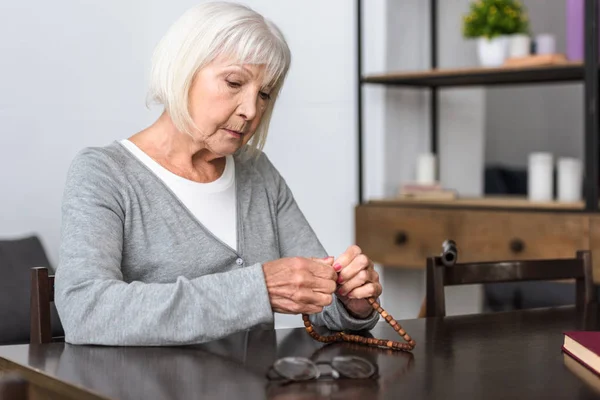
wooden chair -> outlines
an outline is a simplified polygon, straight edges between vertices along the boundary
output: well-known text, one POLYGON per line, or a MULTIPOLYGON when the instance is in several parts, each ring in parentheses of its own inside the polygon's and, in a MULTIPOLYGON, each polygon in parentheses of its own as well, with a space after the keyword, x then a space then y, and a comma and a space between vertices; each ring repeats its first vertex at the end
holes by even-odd
POLYGON ((65 337, 52 337, 51 314, 51 310, 50 306, 54 299, 54 276, 49 274, 48 268, 42 267, 31 268, 31 290, 30 313, 30 343, 34 344, 47 343, 55 341, 63 341, 65 337))
POLYGON ((442 317, 446 315, 444 287, 454 285, 476 284, 527 281, 557 280, 576 279, 576 306, 581 307, 596 302, 597 297, 593 282, 591 251, 578 251, 575 258, 538 260, 462 263, 453 263, 441 257, 431 257, 427 259, 426 293, 425 306, 420 311, 428 317, 442 317))
POLYGON ((29 397, 29 385, 27 381, 19 375, 15 373, 9 373, 5 375, 0 375, 0 400, 27 400, 29 397))

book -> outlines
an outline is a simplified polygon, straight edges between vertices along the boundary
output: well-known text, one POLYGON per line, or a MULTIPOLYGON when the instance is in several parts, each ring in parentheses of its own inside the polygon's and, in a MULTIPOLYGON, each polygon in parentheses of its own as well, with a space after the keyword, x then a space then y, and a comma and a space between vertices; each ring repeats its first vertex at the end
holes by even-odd
POLYGON ((427 200, 455 200, 458 196, 455 190, 444 189, 439 183, 435 183, 428 185, 413 183, 409 183, 402 186, 399 190, 398 197, 402 199, 427 200))
POLYGON ((600 331, 569 331, 564 333, 564 342, 562 348, 563 352, 564 352, 596 374, 600 375, 600 331))
POLYGON ((456 191, 446 190, 441 191, 419 192, 401 192, 398 197, 401 199, 414 200, 432 200, 437 201, 456 200, 458 197, 456 191))
POLYGON ((567 369, 581 380, 591 389, 598 394, 600 394, 600 376, 596 374, 566 353, 565 352, 563 356, 564 364, 567 369))

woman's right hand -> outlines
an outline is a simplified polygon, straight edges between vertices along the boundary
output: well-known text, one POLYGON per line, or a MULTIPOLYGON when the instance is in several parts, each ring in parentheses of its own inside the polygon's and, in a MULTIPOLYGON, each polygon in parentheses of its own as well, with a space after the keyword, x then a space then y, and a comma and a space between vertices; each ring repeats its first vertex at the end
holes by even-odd
POLYGON ((312 314, 321 312, 325 306, 330 305, 333 299, 332 295, 337 286, 336 282, 337 274, 332 267, 333 257, 329 257, 325 259, 317 259, 297 257, 285 258, 263 263, 263 269, 271 306, 274 312, 289 314, 312 314))

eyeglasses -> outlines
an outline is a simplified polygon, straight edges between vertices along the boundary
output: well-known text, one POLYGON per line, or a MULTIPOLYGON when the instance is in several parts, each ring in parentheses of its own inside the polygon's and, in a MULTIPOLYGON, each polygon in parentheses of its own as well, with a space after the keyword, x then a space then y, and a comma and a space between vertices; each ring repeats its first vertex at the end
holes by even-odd
POLYGON ((369 361, 361 357, 353 356, 336 356, 330 361, 315 362, 306 357, 287 357, 279 359, 272 366, 267 374, 268 379, 286 379, 290 381, 301 381, 314 380, 322 378, 340 379, 344 378, 349 379, 368 379, 376 376, 378 371, 376 366, 369 361))

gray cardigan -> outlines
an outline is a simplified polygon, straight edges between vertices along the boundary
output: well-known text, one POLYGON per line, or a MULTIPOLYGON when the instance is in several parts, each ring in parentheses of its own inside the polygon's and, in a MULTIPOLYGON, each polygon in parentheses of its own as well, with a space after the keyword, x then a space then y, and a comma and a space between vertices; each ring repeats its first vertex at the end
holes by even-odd
MULTIPOLYGON (((273 327, 273 317, 261 263, 288 256, 323 257, 327 254, 297 205, 289 188, 264 153, 257 158, 244 153, 235 154, 238 228, 237 251, 219 240, 199 222, 159 178, 117 141, 105 147, 86 148, 74 158, 68 173, 62 208, 61 244, 55 286, 55 301, 65 332, 65 341, 75 344, 126 345, 176 345, 206 342, 246 329, 273 327)), ((314 324, 323 325, 332 330, 353 329, 372 329, 378 320, 377 312, 364 320, 353 318, 335 296, 332 304, 311 317, 314 324)))

